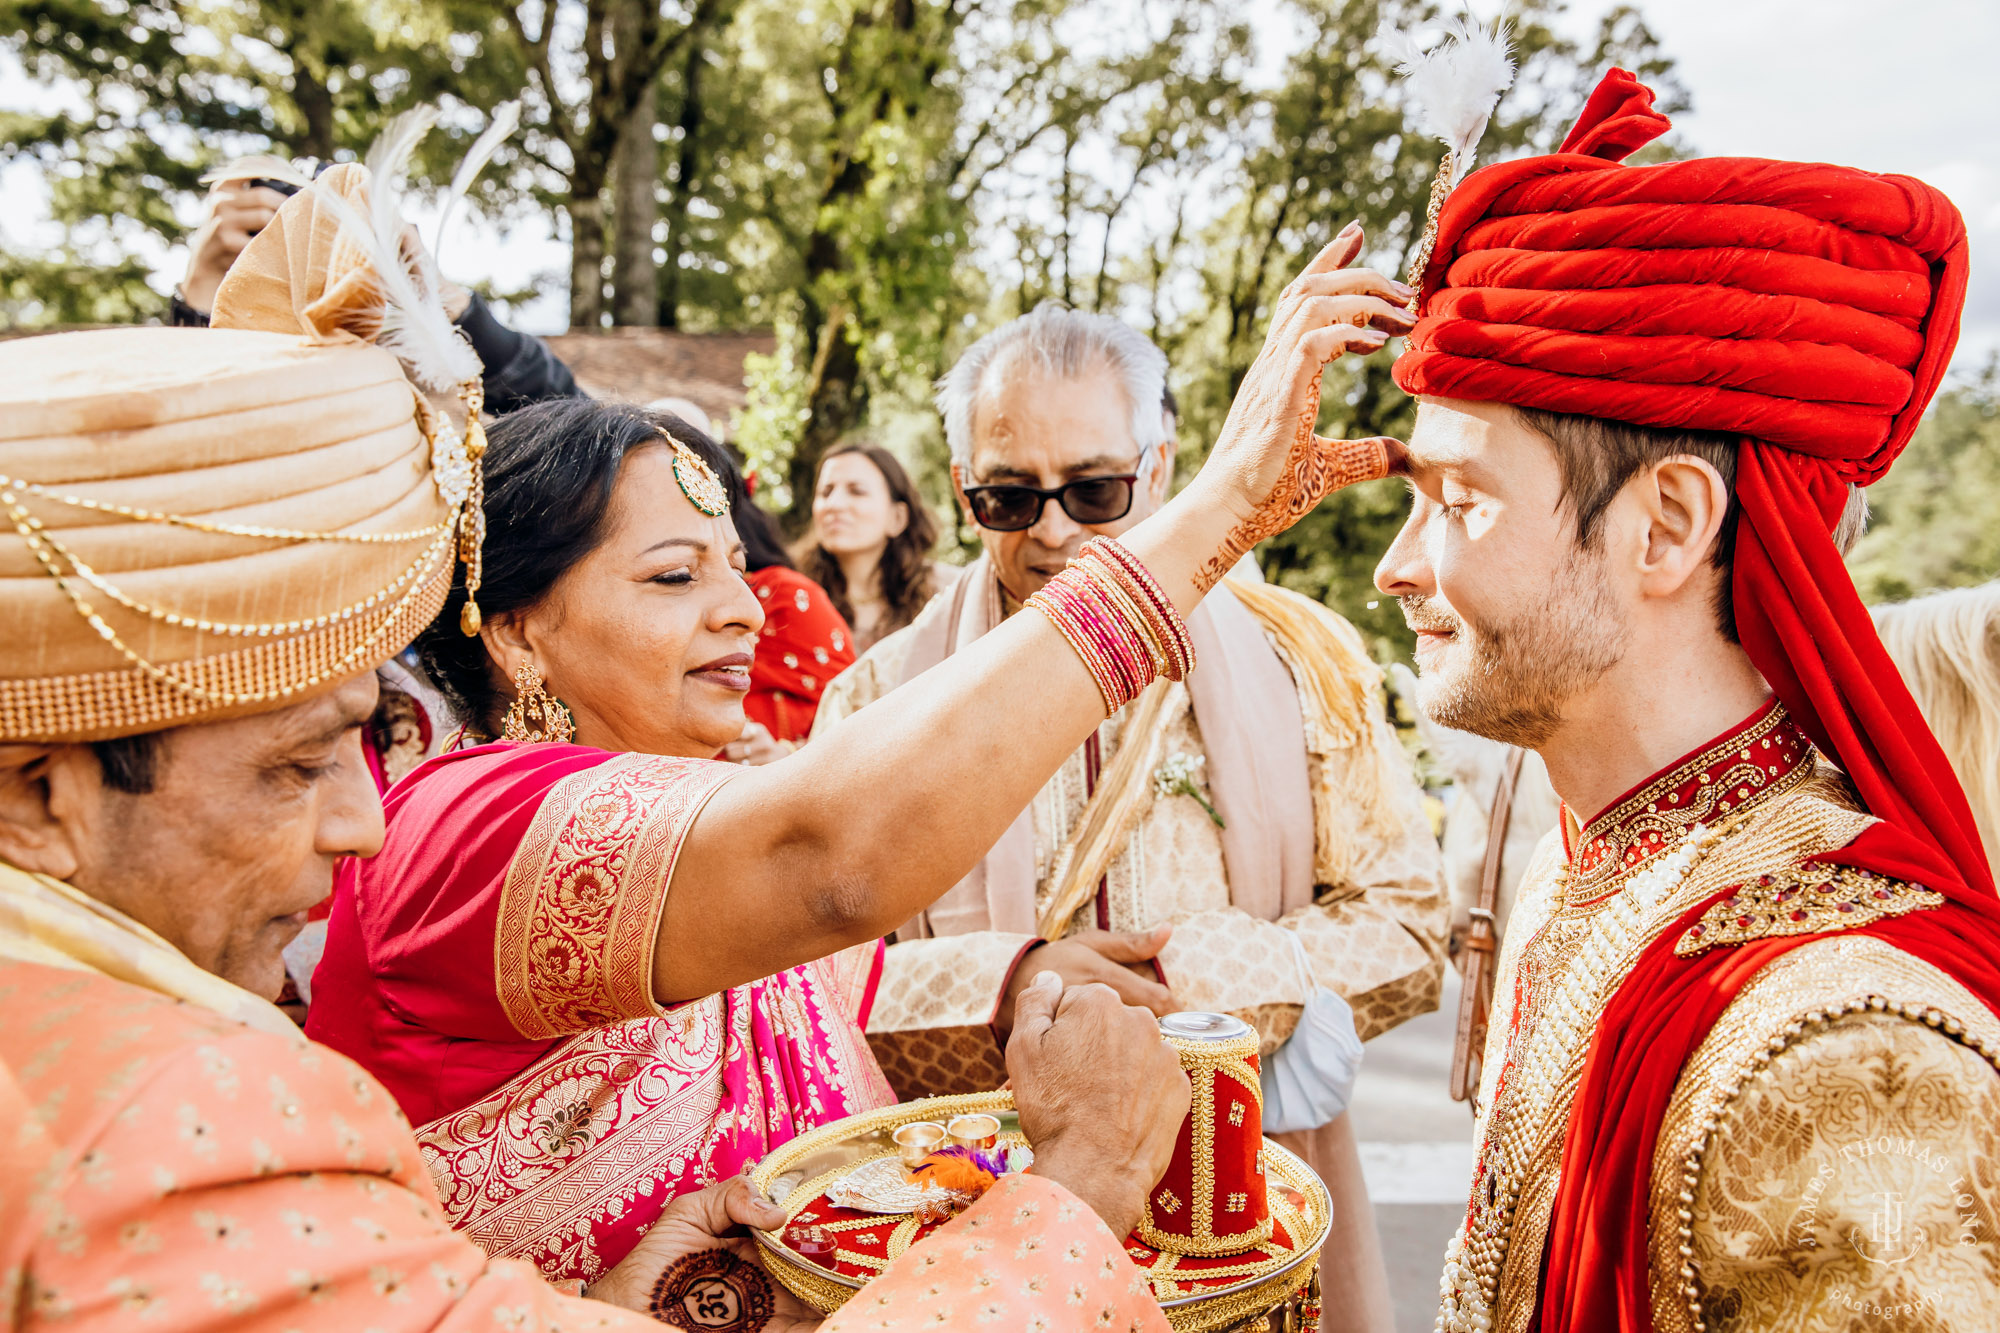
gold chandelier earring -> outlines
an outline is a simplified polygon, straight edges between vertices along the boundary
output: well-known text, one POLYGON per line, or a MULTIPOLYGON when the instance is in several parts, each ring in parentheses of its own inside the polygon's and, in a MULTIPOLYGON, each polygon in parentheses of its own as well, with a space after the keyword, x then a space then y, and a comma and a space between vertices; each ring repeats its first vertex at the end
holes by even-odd
POLYGON ((544 690, 542 673, 529 658, 523 661, 515 673, 515 697, 504 716, 500 740, 511 742, 538 743, 542 742, 569 743, 575 735, 574 717, 563 702, 544 690))

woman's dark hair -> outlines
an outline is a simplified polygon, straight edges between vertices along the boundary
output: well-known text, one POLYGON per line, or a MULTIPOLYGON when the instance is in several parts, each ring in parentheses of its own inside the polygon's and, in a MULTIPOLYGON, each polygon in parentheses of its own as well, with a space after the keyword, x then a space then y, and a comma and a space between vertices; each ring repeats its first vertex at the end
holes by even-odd
MULTIPOLYGON (((619 467, 628 451, 670 439, 687 445, 723 477, 735 475, 734 465, 719 444, 677 417, 629 405, 578 398, 544 400, 508 414, 489 427, 485 467, 483 576, 477 599, 484 618, 525 609, 541 601, 563 574, 588 555, 602 540, 619 467)), ((441 611, 415 642, 422 668, 476 735, 487 736, 508 699, 481 637, 463 635, 459 623, 466 596, 462 569, 441 611)))
MULTIPOLYGON (((904 504, 910 517, 903 531, 890 539, 877 567, 881 591, 890 612, 880 632, 882 637, 911 623, 935 592, 930 562, 930 553, 938 535, 937 522, 901 464, 890 452, 875 443, 857 442, 838 445, 822 456, 814 485, 830 459, 854 453, 867 458, 883 477, 892 501, 904 504)), ((798 551, 800 571, 821 585, 843 618, 853 623, 853 611, 844 574, 836 558, 819 545, 814 537, 798 551)))
POLYGON ((731 455, 728 468, 717 469, 729 497, 731 515, 738 533, 744 544, 747 569, 752 572, 775 566, 795 568, 792 558, 787 552, 775 520, 755 503, 742 472, 731 455))

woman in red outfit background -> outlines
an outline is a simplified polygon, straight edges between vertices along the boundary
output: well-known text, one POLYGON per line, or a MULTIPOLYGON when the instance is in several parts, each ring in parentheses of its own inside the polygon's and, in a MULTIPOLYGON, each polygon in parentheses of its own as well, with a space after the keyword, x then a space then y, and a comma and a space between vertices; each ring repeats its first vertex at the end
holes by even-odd
POLYGON ((742 474, 732 466, 722 476, 740 537, 744 542, 749 581, 767 617, 755 650, 750 691, 743 706, 749 722, 744 738, 725 748, 724 758, 764 763, 796 748, 809 733, 825 686, 856 659, 850 627, 819 584, 796 570, 786 552, 773 519, 753 502, 742 474))

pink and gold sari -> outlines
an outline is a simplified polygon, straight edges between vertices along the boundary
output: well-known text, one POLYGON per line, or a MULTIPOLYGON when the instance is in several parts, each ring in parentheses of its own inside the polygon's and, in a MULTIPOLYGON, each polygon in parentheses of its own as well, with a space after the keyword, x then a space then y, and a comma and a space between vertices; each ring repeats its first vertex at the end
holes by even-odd
POLYGON ((882 962, 875 943, 686 1004, 660 1008, 651 990, 656 933, 679 847, 708 797, 738 769, 711 761, 606 752, 576 745, 493 745, 446 754, 413 773, 388 795, 386 846, 335 899, 307 1032, 362 1064, 389 1088, 412 1123, 452 1224, 494 1255, 530 1259, 551 1279, 596 1278, 628 1253, 672 1197, 724 1178, 801 1131, 894 1100, 861 1035, 882 962))

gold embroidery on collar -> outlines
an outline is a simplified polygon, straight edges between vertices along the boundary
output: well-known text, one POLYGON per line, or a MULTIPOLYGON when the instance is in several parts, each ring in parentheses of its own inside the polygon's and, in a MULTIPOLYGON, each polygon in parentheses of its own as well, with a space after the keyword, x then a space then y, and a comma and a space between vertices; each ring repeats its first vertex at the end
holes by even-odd
POLYGON ((1616 891, 1628 875, 1655 854, 1672 849, 1694 824, 1715 824, 1798 786, 1813 773, 1812 748, 1779 705, 1773 707, 1760 720, 1727 736, 1644 784, 1638 791, 1593 818, 1576 838, 1563 900, 1568 907, 1590 904, 1616 891), (1584 866, 1594 843, 1601 843, 1600 854, 1584 866))

